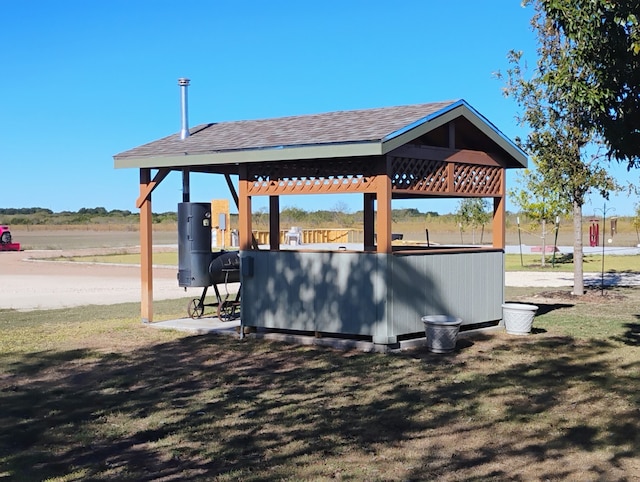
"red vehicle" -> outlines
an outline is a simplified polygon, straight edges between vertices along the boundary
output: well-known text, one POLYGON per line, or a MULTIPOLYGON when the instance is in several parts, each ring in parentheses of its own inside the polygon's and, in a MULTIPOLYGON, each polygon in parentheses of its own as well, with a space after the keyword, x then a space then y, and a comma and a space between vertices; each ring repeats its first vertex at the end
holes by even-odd
POLYGON ((19 243, 13 243, 11 234, 9 230, 9 227, 4 225, 0 225, 0 251, 20 251, 21 247, 19 243))

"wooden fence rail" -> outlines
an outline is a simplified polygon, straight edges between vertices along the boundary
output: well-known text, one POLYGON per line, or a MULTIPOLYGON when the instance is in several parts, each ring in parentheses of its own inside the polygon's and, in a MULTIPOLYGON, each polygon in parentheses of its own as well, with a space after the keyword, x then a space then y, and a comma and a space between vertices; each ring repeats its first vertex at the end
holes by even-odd
MULTIPOLYGON (((301 237, 300 242, 304 244, 329 243, 353 243, 362 241, 362 231, 351 229, 302 229, 300 232, 301 237)), ((259 245, 260 244, 269 244, 269 231, 252 231, 259 245)), ((285 244, 292 239, 287 236, 289 230, 280 230, 279 234, 280 240, 280 244, 285 244)))

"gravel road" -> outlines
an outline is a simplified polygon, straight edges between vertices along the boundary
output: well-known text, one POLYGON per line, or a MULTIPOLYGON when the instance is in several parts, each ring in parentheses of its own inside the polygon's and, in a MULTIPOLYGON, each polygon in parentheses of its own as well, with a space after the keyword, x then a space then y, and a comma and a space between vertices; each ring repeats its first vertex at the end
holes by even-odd
MULTIPOLYGON (((34 260, 40 258, 92 254, 97 252, 93 250, 0 252, 0 309, 29 310, 81 306, 93 304, 102 305, 126 302, 138 302, 140 298, 140 267, 116 265, 34 260)), ((506 286, 539 287, 554 287, 573 286, 573 273, 559 272, 506 272, 505 277, 506 286)), ((187 292, 178 286, 176 277, 177 267, 167 268, 154 268, 154 300, 201 296, 202 288, 190 288, 187 292)), ((640 285, 640 274, 621 273, 617 274, 605 274, 605 285, 640 285)), ((585 276, 585 285, 600 286, 601 274, 588 272, 585 276)))
MULTIPOLYGON (((39 258, 88 253, 80 251, 69 252, 48 250, 42 251, 0 252, 0 309, 10 309, 25 310, 59 308, 94 304, 103 305, 125 302, 137 302, 141 300, 140 285, 140 267, 115 265, 33 260, 39 258)), ((172 299, 190 296, 199 297, 202 290, 193 288, 186 292, 177 285, 176 268, 154 268, 154 299, 172 299)), ((91 250, 91 254, 95 254, 95 250, 91 250)))

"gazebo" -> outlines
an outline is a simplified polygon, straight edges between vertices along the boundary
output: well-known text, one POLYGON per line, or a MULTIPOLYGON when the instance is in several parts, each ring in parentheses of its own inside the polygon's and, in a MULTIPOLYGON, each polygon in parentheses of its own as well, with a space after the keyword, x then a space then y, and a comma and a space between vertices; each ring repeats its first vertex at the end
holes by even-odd
POLYGON ((137 168, 140 172, 140 191, 136 206, 140 208, 142 306, 140 311, 144 322, 152 322, 153 306, 151 205, 153 189, 173 170, 182 174, 183 202, 189 201, 189 172, 223 174, 238 206, 239 242, 242 288, 241 315, 244 326, 266 329, 365 338, 377 344, 391 345, 425 331, 420 317, 431 314, 447 314, 461 317, 466 328, 500 323, 504 298, 504 269, 506 169, 527 167, 527 157, 519 148, 464 100, 267 119, 205 124, 189 129, 183 113, 183 131, 113 156, 116 168, 137 168), (438 198, 493 198, 493 246, 392 246, 391 199, 438 198), (280 249, 280 197, 284 195, 358 193, 362 198, 364 239, 362 249, 280 249), (257 196, 269 197, 269 245, 260 250, 252 235, 252 199, 257 196))

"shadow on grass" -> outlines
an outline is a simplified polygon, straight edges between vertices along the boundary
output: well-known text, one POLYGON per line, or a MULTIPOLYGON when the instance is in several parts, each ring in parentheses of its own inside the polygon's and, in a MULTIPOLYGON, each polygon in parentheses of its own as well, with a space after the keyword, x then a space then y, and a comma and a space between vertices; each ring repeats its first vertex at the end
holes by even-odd
MULTIPOLYGON (((510 478, 514 474, 493 465, 495 458, 516 458, 531 463, 560 458, 565 451, 607 449, 621 461, 640 456, 640 422, 635 413, 612 410, 598 413, 598 422, 589 423, 591 411, 600 410, 597 399, 606 393, 625 400, 637 397, 632 369, 611 376, 612 367, 600 359, 615 347, 606 343, 576 343, 570 338, 537 336, 509 339, 481 333, 459 340, 457 353, 441 356, 422 349, 395 355, 375 355, 212 336, 189 337, 118 354, 84 350, 38 352, 11 364, 0 382, 0 462, 5 473, 24 481, 67 476, 95 480, 214 480, 330 479, 343 472, 354 480, 390 480, 402 467, 404 480, 430 479, 450 473, 465 478, 510 478), (572 423, 562 418, 577 402, 588 405, 583 418, 572 423), (546 412, 552 413, 547 423, 538 421, 546 412), (487 415, 488 407, 497 406, 496 415, 487 415), (577 401, 571 389, 581 387, 577 401), (509 438, 494 437, 497 432, 510 434, 509 438), (562 429, 548 430, 555 424, 564 424, 562 429)), ((563 473, 545 473, 548 478, 577 476, 569 463, 563 473)))
MULTIPOLYGON (((503 422, 515 423, 513 437, 506 440, 488 438, 487 444, 465 454, 452 447, 440 447, 445 453, 431 452, 429 463, 437 464, 449 455, 450 459, 444 466, 429 472, 430 476, 444 476, 473 467, 478 468, 501 459, 503 465, 508 465, 507 460, 528 460, 530 462, 561 459, 565 453, 578 450, 587 453, 610 449, 614 452, 613 460, 632 459, 640 455, 638 430, 640 422, 633 404, 620 412, 619 416, 603 415, 597 407, 602 391, 637 404, 638 398, 633 385, 633 371, 638 369, 638 363, 626 367, 630 372, 617 381, 608 364, 597 360, 598 356, 609 352, 614 346, 605 342, 594 342, 585 346, 576 344, 570 336, 531 340, 538 337, 531 336, 521 345, 523 357, 535 356, 535 363, 523 362, 497 372, 486 378, 473 376, 468 382, 459 382, 454 385, 442 385, 436 389, 433 398, 447 401, 455 406, 462 400, 471 396, 476 401, 467 405, 454 416, 441 419, 436 423, 448 423, 451 431, 462 430, 470 436, 480 430, 496 430, 503 422), (474 410, 479 399, 490 400, 507 389, 504 415, 490 425, 459 423, 465 416, 474 417, 474 410), (576 423, 570 424, 565 413, 567 409, 581 412, 576 423), (576 384, 584 384, 584 391, 576 398, 570 394, 576 384), (543 417, 551 417, 547 425, 540 425, 539 420, 543 417), (527 426, 539 427, 530 430, 520 428, 527 426), (555 416, 562 427, 556 426, 555 416), (552 433, 544 433, 552 428, 552 433)), ((515 477, 512 470, 487 470, 474 479, 521 480, 573 479, 584 477, 584 473, 568 466, 566 470, 531 473, 522 477, 515 477)), ((593 466, 586 469, 593 476, 608 474, 609 468, 593 466)), ((506 344, 494 347, 495 351, 510 351, 514 348, 506 344)), ((425 474, 417 470, 413 475, 417 481, 425 474)), ((606 401, 601 408, 606 409, 606 401)))
POLYGON ((627 276, 633 272, 627 271, 620 271, 610 270, 603 273, 595 273, 598 275, 585 280, 585 287, 592 289, 599 289, 610 290, 616 287, 634 285, 634 281, 629 282, 627 276))
MULTIPOLYGON (((625 331, 620 337, 614 338, 630 346, 640 347, 640 323, 628 323, 624 325, 625 331)), ((636 315, 636 318, 640 319, 640 315, 636 315)))
POLYGON ((573 264, 573 253, 564 253, 560 254, 556 254, 556 256, 550 256, 548 257, 548 261, 552 266, 558 264, 573 264))
POLYGON ((575 304, 563 303, 536 303, 536 306, 538 306, 538 309, 536 313, 537 316, 545 315, 554 311, 568 308, 572 308, 575 304))

